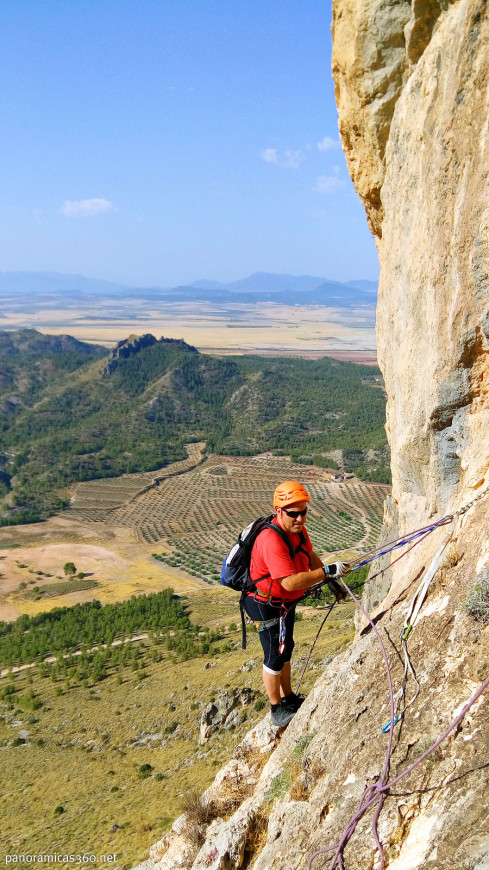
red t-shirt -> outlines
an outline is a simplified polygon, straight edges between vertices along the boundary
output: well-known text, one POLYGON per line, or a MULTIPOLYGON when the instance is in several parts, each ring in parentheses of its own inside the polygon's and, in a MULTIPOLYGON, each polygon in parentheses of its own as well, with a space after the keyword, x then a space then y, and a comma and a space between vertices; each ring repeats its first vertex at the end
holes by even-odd
MULTIPOLYGON (((304 590, 288 591, 281 585, 280 580, 291 575, 309 570, 309 560, 308 556, 312 551, 312 545, 305 527, 303 531, 305 539, 303 546, 306 552, 300 551, 291 559, 287 545, 272 529, 264 529, 258 536, 253 546, 251 555, 250 572, 251 579, 255 580, 266 575, 270 575, 265 579, 256 583, 256 587, 263 593, 269 595, 270 583, 272 579, 271 597, 288 601, 293 601, 300 597, 304 590)), ((297 548, 301 542, 299 534, 288 534, 293 548, 297 548)), ((272 522, 278 525, 276 517, 272 522)))

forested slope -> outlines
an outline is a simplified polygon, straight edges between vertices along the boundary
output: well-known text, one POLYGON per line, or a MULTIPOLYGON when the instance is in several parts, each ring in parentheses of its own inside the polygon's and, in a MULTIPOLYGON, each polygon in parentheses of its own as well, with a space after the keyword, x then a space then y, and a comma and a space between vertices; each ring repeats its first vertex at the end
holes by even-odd
MULTIPOLYGON (((387 452, 384 428, 385 402, 378 369, 327 359, 315 361, 280 358, 240 357, 217 358, 202 354, 182 341, 147 338, 146 344, 130 338, 113 351, 109 367, 93 361, 93 354, 100 356, 99 349, 81 356, 77 341, 70 358, 51 371, 47 365, 33 389, 15 389, 22 378, 18 367, 14 389, 4 391, 0 442, 3 496, 1 524, 35 521, 57 511, 67 503, 67 487, 75 481, 155 469, 185 456, 184 443, 205 439, 209 453, 253 455, 269 449, 289 454, 297 461, 331 466, 326 452, 341 449, 347 467, 368 479, 388 481, 387 452), (130 350, 129 355, 121 357, 120 346, 130 350)), ((23 361, 25 376, 29 380, 38 363, 28 354, 23 361)))

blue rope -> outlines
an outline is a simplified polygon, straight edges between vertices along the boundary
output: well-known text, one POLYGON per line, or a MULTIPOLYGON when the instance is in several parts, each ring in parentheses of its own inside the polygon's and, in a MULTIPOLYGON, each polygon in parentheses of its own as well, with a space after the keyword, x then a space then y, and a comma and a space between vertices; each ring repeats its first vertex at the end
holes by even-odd
POLYGON ((385 550, 380 549, 375 552, 368 558, 351 567, 351 572, 352 572, 384 556, 397 549, 402 547, 411 542, 432 532, 437 528, 447 524, 453 518, 450 516, 442 519, 431 525, 416 531, 392 544, 393 545, 384 549, 385 550))

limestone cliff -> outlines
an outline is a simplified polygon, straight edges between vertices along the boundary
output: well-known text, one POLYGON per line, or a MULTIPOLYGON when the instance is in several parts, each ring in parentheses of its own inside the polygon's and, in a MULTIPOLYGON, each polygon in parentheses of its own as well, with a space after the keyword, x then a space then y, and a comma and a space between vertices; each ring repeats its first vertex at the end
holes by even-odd
MULTIPOLYGON (((447 514, 455 513, 452 525, 439 529, 366 589, 365 601, 375 613, 397 690, 402 681, 403 663, 397 651, 405 613, 441 542, 452 535, 407 645, 421 690, 396 729, 389 778, 394 779, 435 742, 489 673, 489 628, 463 609, 468 591, 481 582, 489 589, 489 371, 489 201, 488 178, 489 100, 489 12, 486 0, 333 0, 333 63, 341 133, 350 171, 377 240, 381 267, 378 312, 378 349, 388 397, 387 430, 392 453, 393 493, 386 507, 385 539, 395 537, 447 514), (466 513, 457 511, 481 496, 466 513)), ((279 742, 263 722, 261 734, 251 735, 205 797, 212 810, 197 832, 190 818, 179 819, 172 834, 153 849, 150 864, 156 868, 304 870, 315 851, 337 842, 354 816, 363 791, 381 775, 388 740, 381 728, 389 719, 386 672, 376 636, 359 632, 352 649, 338 656, 327 668, 279 742), (262 770, 257 746, 262 742, 268 759, 262 770)), ((379 819, 379 837, 388 870, 489 870, 489 820, 487 801, 489 780, 488 701, 486 692, 439 748, 389 792, 379 819)), ((338 868, 370 870, 382 866, 371 831, 372 809, 358 823, 338 868)), ((312 870, 331 867, 331 851, 314 858, 312 870)), ((416 697, 412 674, 407 684, 407 700, 416 697)))

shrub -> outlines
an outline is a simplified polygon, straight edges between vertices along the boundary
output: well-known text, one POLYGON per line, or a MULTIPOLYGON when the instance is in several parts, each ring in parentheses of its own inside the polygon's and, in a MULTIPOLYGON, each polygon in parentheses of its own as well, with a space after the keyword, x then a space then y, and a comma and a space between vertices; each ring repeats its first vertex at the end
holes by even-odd
POLYGON ((64 813, 65 811, 63 806, 59 805, 55 808, 54 813, 56 815, 60 815, 64 813))
POLYGON ((291 779, 290 770, 286 769, 276 776, 273 779, 265 797, 267 802, 271 802, 277 798, 282 798, 291 786, 291 779))
POLYGON ((262 698, 260 698, 255 701, 254 705, 254 709, 255 711, 259 711, 263 709, 266 705, 266 701, 262 698))
POLYGON ((489 623, 489 571, 485 571, 476 585, 469 594, 465 603, 465 610, 477 621, 485 625, 489 623))
POLYGON ((148 763, 139 766, 138 773, 139 779, 144 779, 150 777, 152 773, 153 769, 152 765, 148 763))

